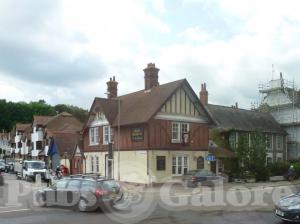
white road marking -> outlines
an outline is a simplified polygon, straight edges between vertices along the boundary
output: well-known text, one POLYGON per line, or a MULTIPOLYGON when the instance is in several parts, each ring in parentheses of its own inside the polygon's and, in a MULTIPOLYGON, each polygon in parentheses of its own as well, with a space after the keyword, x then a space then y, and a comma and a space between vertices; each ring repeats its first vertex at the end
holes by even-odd
POLYGON ((17 212, 25 211, 29 211, 31 209, 20 209, 16 210, 12 210, 4 211, 0 211, 0 214, 8 213, 17 212))

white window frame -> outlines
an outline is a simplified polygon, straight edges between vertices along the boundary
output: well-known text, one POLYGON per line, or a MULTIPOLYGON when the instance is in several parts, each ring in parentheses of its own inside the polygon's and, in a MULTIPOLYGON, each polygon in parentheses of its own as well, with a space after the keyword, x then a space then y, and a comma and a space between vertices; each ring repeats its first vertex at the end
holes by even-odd
POLYGON ((182 135, 185 132, 189 132, 190 130, 190 124, 185 122, 172 122, 172 137, 171 135, 172 139, 171 142, 174 143, 181 143, 183 142, 182 135), (177 133, 177 138, 175 137, 174 136, 175 133, 177 133), (182 130, 185 129, 184 131, 182 130))
POLYGON ((100 169, 100 167, 99 164, 100 166, 99 160, 99 156, 96 156, 96 173, 99 173, 100 169))
POLYGON ((266 134, 266 149, 268 150, 272 150, 273 148, 273 135, 271 134, 266 134), (268 136, 270 139, 270 148, 268 145, 268 136))
POLYGON ((112 142, 113 138, 113 131, 111 127, 107 125, 105 126, 103 126, 103 145, 107 145, 112 142))
POLYGON ((98 145, 99 143, 99 127, 90 127, 89 130, 89 144, 92 145, 98 145))
POLYGON ((235 132, 231 132, 229 135, 229 144, 231 148, 235 149, 237 145, 236 137, 236 133, 235 132))
POLYGON ((189 170, 189 156, 185 155, 175 155, 173 156, 172 157, 172 175, 175 176, 180 176, 184 175, 185 172, 184 172, 186 169, 186 174, 189 170), (175 172, 174 174, 173 169, 175 166, 175 172), (175 165, 174 162, 174 158, 175 160, 175 165), (186 160, 186 165, 185 162, 185 158, 186 160), (179 161, 181 161, 181 165, 180 163, 179 161))
POLYGON ((94 158, 95 157, 91 156, 91 162, 90 160, 91 169, 91 173, 94 173, 94 158))
POLYGON ((276 150, 282 151, 283 149, 283 136, 279 135, 277 135, 276 138, 276 150), (279 145, 280 142, 280 147, 278 147, 279 145))

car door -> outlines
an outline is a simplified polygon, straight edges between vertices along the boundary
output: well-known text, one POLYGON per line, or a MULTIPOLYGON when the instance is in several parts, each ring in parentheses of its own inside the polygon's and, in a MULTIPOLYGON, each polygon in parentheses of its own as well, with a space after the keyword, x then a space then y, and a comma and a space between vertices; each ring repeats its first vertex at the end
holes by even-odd
POLYGON ((81 183, 82 181, 78 179, 70 179, 68 183, 66 188, 67 204, 64 206, 75 206, 78 202, 80 198, 80 193, 81 183))
POLYGON ((65 206, 67 203, 67 190, 66 188, 68 184, 69 180, 65 179, 63 179, 59 181, 55 184, 55 193, 56 205, 63 206, 65 206))
POLYGON ((91 207, 96 206, 97 202, 96 192, 97 188, 97 183, 95 181, 89 180, 83 180, 81 185, 81 189, 80 191, 81 197, 83 197, 87 202, 89 207, 91 207))

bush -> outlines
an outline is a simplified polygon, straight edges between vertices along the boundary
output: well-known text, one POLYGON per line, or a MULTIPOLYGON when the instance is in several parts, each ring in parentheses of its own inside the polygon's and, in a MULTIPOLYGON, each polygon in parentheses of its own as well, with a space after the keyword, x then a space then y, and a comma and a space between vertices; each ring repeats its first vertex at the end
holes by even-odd
POLYGON ((298 177, 300 177, 300 162, 295 162, 290 165, 293 165, 295 170, 297 178, 298 177))
MULTIPOLYGON (((290 166, 290 164, 283 162, 274 162, 276 163, 269 164, 267 167, 270 173, 270 176, 282 176, 286 175, 290 166)), ((300 166, 298 167, 300 168, 300 166)), ((300 169, 298 170, 300 171, 300 169)))
POLYGON ((270 172, 268 168, 266 167, 262 167, 258 170, 256 170, 255 174, 255 178, 257 182, 260 181, 268 181, 270 176, 270 172))

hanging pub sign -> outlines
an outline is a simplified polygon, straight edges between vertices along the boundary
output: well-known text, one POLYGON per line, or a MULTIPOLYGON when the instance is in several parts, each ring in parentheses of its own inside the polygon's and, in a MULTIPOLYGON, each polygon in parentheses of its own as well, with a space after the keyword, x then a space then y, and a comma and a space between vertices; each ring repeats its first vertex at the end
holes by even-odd
POLYGON ((190 140, 190 136, 189 132, 186 132, 182 134, 182 140, 183 144, 186 144, 184 145, 189 144, 190 140))
POLYGON ((136 128, 132 128, 131 131, 131 140, 134 141, 143 141, 144 139, 144 128, 142 127, 134 127, 136 128))

